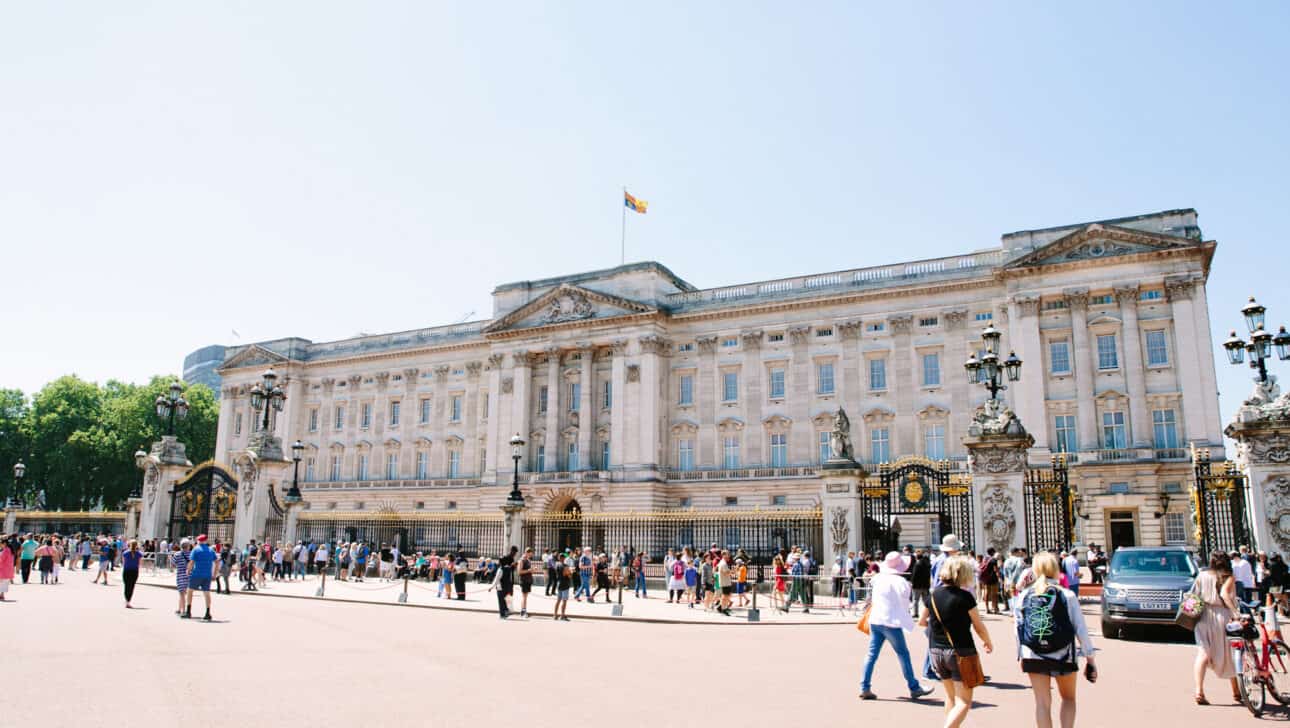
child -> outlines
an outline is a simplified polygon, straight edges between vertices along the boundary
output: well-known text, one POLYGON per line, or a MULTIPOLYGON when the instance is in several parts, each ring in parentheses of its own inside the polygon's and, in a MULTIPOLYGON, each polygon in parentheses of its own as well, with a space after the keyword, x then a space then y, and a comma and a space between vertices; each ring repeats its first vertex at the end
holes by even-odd
POLYGON ((698 571, 693 560, 685 564, 684 573, 685 592, 688 608, 693 609, 696 601, 696 588, 698 581, 698 571))
POLYGON ((743 559, 737 559, 735 591, 738 596, 740 601, 738 606, 746 606, 750 603, 747 594, 747 581, 748 571, 746 563, 743 559))
POLYGON ((553 620, 570 621, 567 615, 567 609, 570 589, 572 585, 574 570, 571 564, 565 564, 560 567, 557 578, 557 586, 556 601, 553 611, 553 620))

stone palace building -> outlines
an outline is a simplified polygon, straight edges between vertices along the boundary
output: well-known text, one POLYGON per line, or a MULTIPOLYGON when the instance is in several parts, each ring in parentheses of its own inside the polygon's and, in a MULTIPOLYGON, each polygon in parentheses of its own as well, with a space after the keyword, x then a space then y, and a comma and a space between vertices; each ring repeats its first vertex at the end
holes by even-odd
POLYGON ((508 494, 513 468, 509 438, 518 431, 526 441, 519 478, 530 508, 549 511, 654 511, 679 508, 804 509, 820 504, 819 466, 828 456, 828 435, 839 407, 849 412, 856 458, 868 467, 912 454, 967 469, 963 435, 986 390, 968 383, 963 366, 970 353, 982 353, 981 331, 990 324, 1003 332, 1001 356, 1012 349, 1024 362, 1022 375, 1004 395, 1034 439, 1028 460, 1046 466, 1052 453, 1068 452, 1070 480, 1079 494, 1076 540, 1114 546, 1187 542, 1192 445, 1224 456, 1205 286, 1216 244, 1203 238, 1194 209, 1179 210, 1006 234, 999 245, 956 256, 700 289, 655 261, 497 286, 492 317, 487 320, 321 343, 295 337, 231 348, 219 371, 223 382, 216 460, 234 464, 258 426, 247 393, 271 365, 288 397, 274 428, 284 444, 304 442, 300 479, 307 511, 496 511, 508 494))

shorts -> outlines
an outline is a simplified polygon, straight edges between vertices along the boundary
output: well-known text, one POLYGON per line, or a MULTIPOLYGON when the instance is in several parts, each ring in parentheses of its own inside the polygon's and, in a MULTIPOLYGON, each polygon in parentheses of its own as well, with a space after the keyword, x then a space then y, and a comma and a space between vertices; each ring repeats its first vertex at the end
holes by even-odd
POLYGON ((735 587, 735 594, 744 594, 746 590, 746 583, 742 582, 738 582, 734 585, 735 587))
POLYGON ((100 560, 98 568, 100 572, 109 570, 110 562, 105 560, 100 560))
POLYGON ((520 589, 523 594, 527 594, 531 592, 532 588, 532 583, 520 583, 520 589))
POLYGON ((568 601, 570 592, 570 589, 567 588, 558 590, 557 599, 559 601, 568 601))
POLYGON ((714 590, 713 583, 709 581, 704 583, 704 591, 710 592, 714 590))
POLYGON ((189 590, 194 591, 204 591, 209 592, 210 590, 211 579, 208 577, 203 577, 191 576, 189 580, 189 590))
MULTIPOLYGON (((962 678, 958 665, 957 659, 958 655, 954 649, 940 648, 929 648, 929 656, 932 669, 941 680, 951 680, 961 682, 962 678)), ((976 654, 974 648, 969 654, 976 654)))
POLYGON ((722 586, 721 589, 722 594, 727 596, 732 593, 732 586, 722 586))
POLYGON ((1047 675, 1057 677, 1074 673, 1078 671, 1078 665, 1068 661, 1059 661, 1042 658, 1022 659, 1021 664, 1022 672, 1029 674, 1047 675))

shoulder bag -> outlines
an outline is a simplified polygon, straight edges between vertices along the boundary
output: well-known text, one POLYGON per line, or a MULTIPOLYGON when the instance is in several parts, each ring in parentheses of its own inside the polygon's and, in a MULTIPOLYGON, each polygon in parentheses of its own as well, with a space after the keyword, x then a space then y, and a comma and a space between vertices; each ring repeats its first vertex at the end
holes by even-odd
POLYGON ((957 664, 964 688, 975 688, 985 683, 984 675, 979 655, 975 654, 968 656, 963 656, 957 652, 957 648, 954 644, 948 626, 941 617, 937 607, 934 591, 928 597, 937 619, 947 639, 955 651, 957 664))
POLYGON ((861 614, 855 628, 862 633, 866 634, 870 634, 870 617, 872 609, 872 603, 871 599, 867 599, 861 606, 861 614))

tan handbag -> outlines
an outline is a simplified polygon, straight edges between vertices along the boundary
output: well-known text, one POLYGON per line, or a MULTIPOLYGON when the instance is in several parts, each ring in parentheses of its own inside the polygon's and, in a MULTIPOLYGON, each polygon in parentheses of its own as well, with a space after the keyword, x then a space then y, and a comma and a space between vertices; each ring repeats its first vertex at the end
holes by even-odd
POLYGON ((957 666, 965 688, 974 688, 985 684, 985 678, 979 655, 975 654, 968 656, 959 655, 951 637, 950 631, 940 615, 935 602, 934 593, 929 593, 928 599, 947 639, 955 650, 957 666))
POLYGON ((870 634, 870 629, 869 622, 872 609, 872 602, 866 601, 862 608, 862 613, 856 625, 857 630, 865 634, 870 634))

